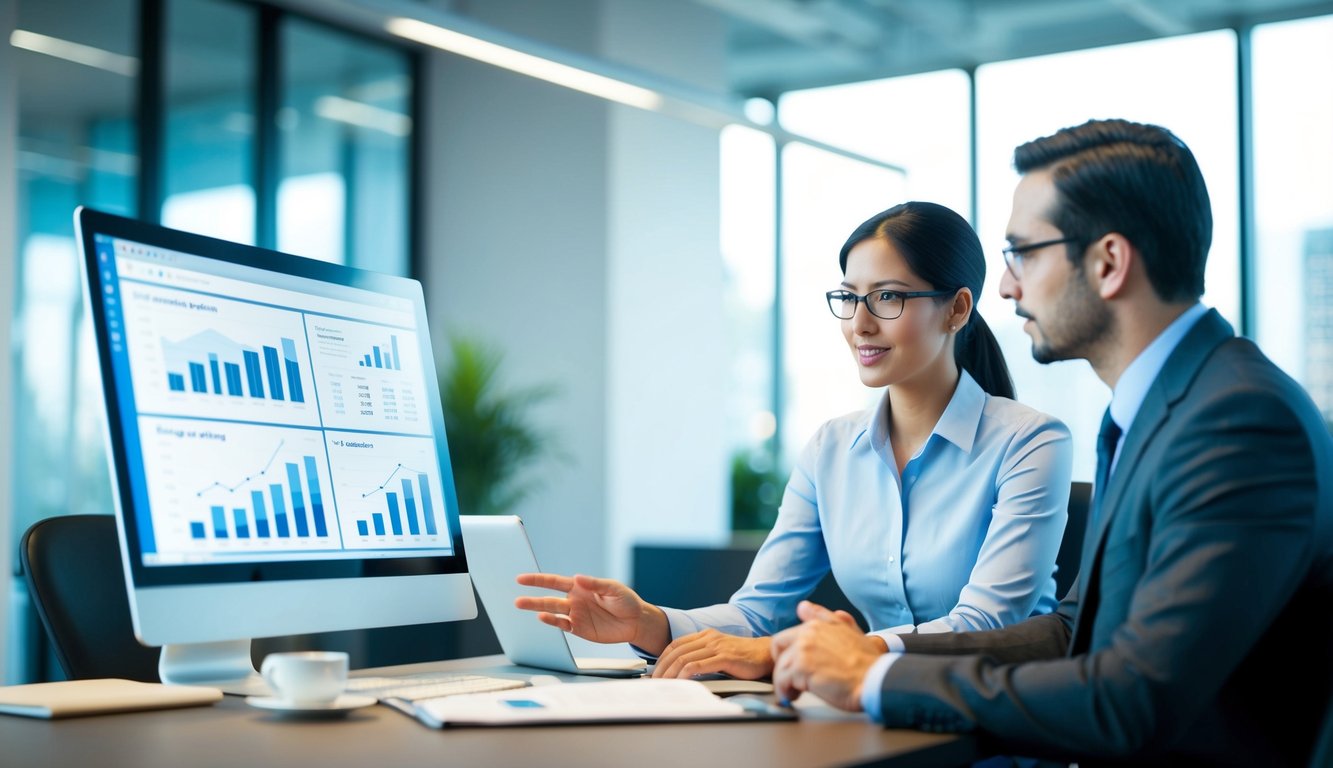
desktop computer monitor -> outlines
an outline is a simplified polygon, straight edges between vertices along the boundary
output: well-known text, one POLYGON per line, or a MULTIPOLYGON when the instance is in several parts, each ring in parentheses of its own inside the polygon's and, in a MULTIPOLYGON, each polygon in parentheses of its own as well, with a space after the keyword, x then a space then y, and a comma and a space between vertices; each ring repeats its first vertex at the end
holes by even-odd
POLYGON ((164 682, 215 682, 252 676, 249 638, 474 618, 476 609, 467 570, 422 291, 418 282, 213 239, 81 208, 74 215, 81 245, 85 295, 100 359, 120 543, 136 636, 146 645, 164 645, 160 670, 164 682))

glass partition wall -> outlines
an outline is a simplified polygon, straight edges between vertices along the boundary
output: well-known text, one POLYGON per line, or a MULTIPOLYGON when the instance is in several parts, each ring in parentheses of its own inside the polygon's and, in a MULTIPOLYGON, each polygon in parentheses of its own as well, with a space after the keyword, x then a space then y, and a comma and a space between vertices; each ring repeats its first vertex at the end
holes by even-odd
MULTIPOLYGON (((16 544, 32 522, 56 514, 111 513, 98 374, 79 286, 71 213, 78 204, 161 222, 168 226, 404 275, 409 269, 415 53, 253 3, 236 0, 19 0, 13 45, 18 95, 16 272, 12 355, 14 468, 12 539, 16 544)), ((58 677, 55 663, 43 655, 40 631, 26 605, 26 591, 15 581, 11 593, 12 682, 58 677)))

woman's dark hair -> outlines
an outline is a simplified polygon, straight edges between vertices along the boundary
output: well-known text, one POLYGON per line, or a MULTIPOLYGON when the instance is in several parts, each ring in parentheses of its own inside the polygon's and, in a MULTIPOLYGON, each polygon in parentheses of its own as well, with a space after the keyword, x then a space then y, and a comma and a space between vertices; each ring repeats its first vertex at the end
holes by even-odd
POLYGON ((1015 395, 1011 377, 998 343, 976 307, 985 280, 985 260, 979 239, 967 221, 947 207, 929 202, 911 201, 895 206, 868 219, 853 232, 840 251, 840 265, 845 275, 849 252, 859 243, 873 239, 885 239, 903 256, 912 272, 927 282, 933 289, 955 291, 966 286, 972 292, 974 304, 968 323, 961 329, 956 340, 954 352, 957 365, 968 372, 988 394, 1012 399, 1015 395))

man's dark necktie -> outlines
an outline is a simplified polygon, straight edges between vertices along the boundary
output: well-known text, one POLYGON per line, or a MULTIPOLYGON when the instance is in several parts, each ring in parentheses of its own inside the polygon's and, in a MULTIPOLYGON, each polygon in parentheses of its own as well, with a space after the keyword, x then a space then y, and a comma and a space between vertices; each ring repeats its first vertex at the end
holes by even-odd
POLYGON ((1103 418, 1098 438, 1096 479, 1089 523, 1093 524, 1098 520, 1101 512, 1101 506, 1109 480, 1112 462, 1122 431, 1111 416, 1109 406, 1103 418))

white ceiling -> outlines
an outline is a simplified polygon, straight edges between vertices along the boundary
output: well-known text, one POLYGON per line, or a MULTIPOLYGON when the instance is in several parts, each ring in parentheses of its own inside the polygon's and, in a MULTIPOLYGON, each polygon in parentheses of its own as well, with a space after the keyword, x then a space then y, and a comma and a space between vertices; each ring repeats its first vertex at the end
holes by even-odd
POLYGON ((957 67, 966 68, 989 62, 1307 16, 1333 13, 1333 3, 1326 0, 690 0, 729 17, 728 76, 734 94, 771 96, 794 89, 957 67))

